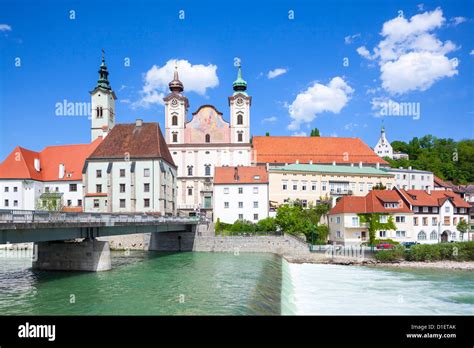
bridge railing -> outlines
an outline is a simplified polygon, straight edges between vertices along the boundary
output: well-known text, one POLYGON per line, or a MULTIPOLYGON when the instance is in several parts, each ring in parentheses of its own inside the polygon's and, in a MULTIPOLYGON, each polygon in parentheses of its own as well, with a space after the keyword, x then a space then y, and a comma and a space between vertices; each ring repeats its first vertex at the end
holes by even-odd
POLYGON ((131 222, 170 223, 185 223, 196 222, 203 223, 208 221, 205 217, 191 217, 169 216, 165 216, 143 213, 102 213, 54 212, 34 210, 4 210, 0 209, 0 223, 57 223, 61 222, 68 223, 105 223, 109 224, 118 223, 131 222))

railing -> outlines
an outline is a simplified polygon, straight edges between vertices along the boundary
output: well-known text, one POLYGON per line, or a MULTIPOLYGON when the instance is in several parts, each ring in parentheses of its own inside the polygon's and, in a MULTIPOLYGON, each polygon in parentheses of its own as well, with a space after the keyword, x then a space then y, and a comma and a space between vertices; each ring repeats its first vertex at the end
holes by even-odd
POLYGON ((351 195, 353 194, 352 190, 338 189, 332 189, 331 191, 330 189, 330 194, 335 195, 351 195))
POLYGON ((208 222, 206 218, 201 216, 191 217, 169 216, 160 216, 152 214, 142 213, 129 213, 125 214, 111 213, 85 213, 63 212, 35 211, 27 210, 0 210, 0 223, 56 223, 60 222, 91 223, 105 223, 110 224, 128 222, 164 223, 203 223, 208 222))

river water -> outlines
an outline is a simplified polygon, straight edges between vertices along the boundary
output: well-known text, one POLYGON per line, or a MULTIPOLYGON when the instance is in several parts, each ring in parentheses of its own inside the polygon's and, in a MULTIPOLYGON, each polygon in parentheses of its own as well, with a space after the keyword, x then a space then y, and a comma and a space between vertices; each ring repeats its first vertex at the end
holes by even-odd
POLYGON ((253 253, 166 253, 133 251, 128 253, 112 252, 112 271, 96 273, 56 272, 32 271, 29 258, 0 258, 0 313, 10 315, 47 315, 52 314, 75 315, 217 315, 344 314, 474 314, 474 272, 462 271, 379 269, 366 267, 308 264, 290 264, 276 255, 253 253))

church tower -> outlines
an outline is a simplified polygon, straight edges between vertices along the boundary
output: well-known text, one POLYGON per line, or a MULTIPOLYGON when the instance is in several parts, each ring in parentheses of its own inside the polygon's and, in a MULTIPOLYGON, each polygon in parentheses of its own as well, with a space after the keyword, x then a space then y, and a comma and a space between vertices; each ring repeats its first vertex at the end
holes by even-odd
POLYGON ((381 129, 381 134, 378 142, 374 148, 374 152, 380 157, 386 157, 393 158, 393 149, 390 143, 387 139, 385 133, 385 129, 383 125, 381 129))
POLYGON ((102 62, 100 66, 99 75, 99 79, 95 88, 90 92, 91 96, 92 111, 91 116, 91 142, 100 137, 106 138, 105 137, 115 125, 115 104, 116 96, 110 85, 108 78, 108 71, 105 63, 104 50, 102 50, 102 62))
POLYGON ((179 79, 177 68, 175 66, 174 76, 173 80, 169 84, 170 93, 163 99, 165 103, 165 123, 166 133, 165 137, 167 144, 184 144, 184 135, 185 123, 187 119, 187 114, 189 106, 189 102, 182 92, 184 89, 183 83, 179 79))
POLYGON ((246 93, 247 83, 242 77, 241 67, 239 64, 237 78, 234 82, 233 85, 234 94, 228 98, 230 110, 231 143, 250 143, 250 113, 251 97, 246 93))

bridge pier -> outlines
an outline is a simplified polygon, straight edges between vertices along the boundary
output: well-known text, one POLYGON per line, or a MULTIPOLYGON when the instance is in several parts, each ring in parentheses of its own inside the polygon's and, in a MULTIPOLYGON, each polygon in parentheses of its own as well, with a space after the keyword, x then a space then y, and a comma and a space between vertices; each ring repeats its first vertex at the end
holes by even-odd
POLYGON ((42 242, 35 243, 34 249, 35 253, 33 260, 33 269, 51 271, 88 271, 93 272, 111 270, 111 263, 109 243, 105 241, 100 241, 93 239, 86 239, 81 242, 66 242, 62 241, 42 242))

